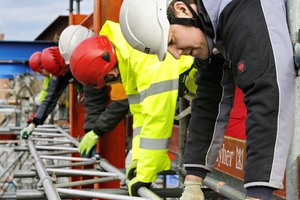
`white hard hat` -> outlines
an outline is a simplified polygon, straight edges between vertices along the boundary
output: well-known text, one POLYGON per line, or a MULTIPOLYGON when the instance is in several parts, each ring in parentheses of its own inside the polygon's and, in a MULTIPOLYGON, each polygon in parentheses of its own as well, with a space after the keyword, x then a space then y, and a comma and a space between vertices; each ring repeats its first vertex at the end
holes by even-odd
POLYGON ((59 50, 61 54, 65 60, 66 64, 69 64, 70 56, 74 49, 80 42, 89 37, 95 35, 94 32, 85 27, 81 25, 70 25, 64 29, 61 34, 59 38, 59 42, 58 47, 59 45, 59 50))
POLYGON ((124 0, 121 7, 120 12, 120 17, 119 19, 122 32, 125 38, 130 45, 135 49, 141 51, 145 53, 158 55, 159 60, 164 60, 167 52, 168 42, 168 35, 170 26, 169 22, 167 18, 167 5, 169 1, 165 0, 124 0))

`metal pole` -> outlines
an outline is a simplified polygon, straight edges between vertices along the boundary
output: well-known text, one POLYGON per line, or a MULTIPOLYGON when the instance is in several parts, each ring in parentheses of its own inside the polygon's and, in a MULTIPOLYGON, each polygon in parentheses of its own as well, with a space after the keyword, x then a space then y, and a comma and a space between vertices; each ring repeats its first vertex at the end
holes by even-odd
POLYGON ((74 157, 56 156, 49 156, 41 155, 40 158, 51 159, 60 160, 64 160, 79 161, 90 161, 95 159, 84 158, 74 157))
POLYGON ((51 146, 53 147, 49 146, 38 146, 37 144, 36 149, 43 150, 67 150, 71 151, 78 152, 78 148, 71 147, 61 146, 51 146))
POLYGON ((57 142, 58 141, 63 142, 67 142, 71 143, 71 141, 69 140, 60 139, 56 139, 42 138, 36 138, 32 137, 32 140, 36 141, 40 141, 53 142, 57 142))
POLYGON ((71 154, 75 152, 76 154, 76 151, 57 151, 55 152, 42 152, 38 154, 41 155, 62 155, 71 154))
POLYGON ((13 167, 17 161, 22 157, 25 152, 22 152, 18 154, 18 155, 12 163, 8 166, 7 167, 0 175, 0 178, 8 171, 12 169, 12 165, 13 167))
MULTIPOLYGON (((300 108, 300 80, 298 76, 296 79, 296 90, 295 95, 296 99, 295 104, 296 104, 295 111, 295 123, 294 132, 290 149, 289 156, 287 161, 286 174, 286 199, 291 200, 298 199, 299 195, 298 187, 298 161, 297 159, 300 152, 300 108)), ((298 38, 298 33, 300 26, 300 0, 287 0, 287 11, 288 23, 291 40, 293 45, 297 42, 298 38)))
POLYGON ((38 131, 49 132, 57 132, 58 130, 57 131, 57 126, 55 125, 44 125, 40 126, 37 126, 34 130, 38 131))
POLYGON ((39 132, 35 130, 32 132, 32 135, 37 136, 35 135, 50 137, 65 137, 65 136, 59 133, 51 133, 39 132))
POLYGON ((69 182, 65 183, 55 184, 55 187, 58 188, 68 188, 78 186, 89 185, 99 183, 107 182, 112 181, 119 180, 119 178, 117 177, 107 177, 103 178, 96 178, 88 180, 80 181, 69 182))
MULTIPOLYGON (((27 170, 14 170, 13 173, 13 177, 16 178, 33 178, 37 176, 36 172, 35 171, 27 170)), ((70 170, 70 173, 66 172, 53 172, 49 171, 48 173, 50 176, 55 175, 57 177, 67 177, 78 176, 78 174, 76 173, 72 173, 70 170)))
POLYGON ((91 161, 77 162, 65 164, 47 165, 43 166, 46 168, 64 168, 68 167, 81 166, 91 165, 96 164, 97 161, 89 160, 91 161))
POLYGON ((16 192, 17 200, 21 200, 22 199, 26 200, 31 199, 45 199, 45 193, 43 191, 33 190, 20 190, 16 192))
POLYGON ((76 10, 77 14, 80 14, 80 1, 82 0, 74 0, 77 2, 76 6, 76 10))
POLYGON ((54 146, 63 145, 67 145, 71 144, 71 143, 67 141, 65 142, 58 142, 44 143, 38 143, 41 144, 44 146, 54 146))
POLYGON ((58 127, 60 126, 53 124, 45 124, 43 125, 38 125, 37 128, 36 126, 34 130, 38 131, 49 132, 58 132, 58 127))
MULTIPOLYGON (((183 168, 183 160, 185 147, 185 143, 187 135, 187 128, 188 120, 186 116, 179 121, 180 128, 179 133, 180 138, 179 141, 179 161, 179 167, 182 168, 183 168)), ((189 106, 186 99, 182 97, 180 98, 179 99, 180 107, 180 112, 184 110, 189 106)), ((180 186, 184 181, 184 177, 180 172, 179 174, 179 178, 180 186)))
MULTIPOLYGON (((127 186, 129 182, 129 180, 125 180, 125 173, 122 172, 117 168, 109 163, 108 162, 106 159, 100 159, 99 166, 100 164, 100 167, 109 172, 112 172, 118 174, 120 177, 121 181, 124 181, 124 179, 127 186)), ((147 188, 145 187, 141 187, 138 191, 139 196, 152 199, 155 200, 161 200, 161 198, 157 195, 147 188)))
POLYGON ((16 178, 32 178, 36 176, 36 172, 35 171, 25 170, 14 170, 13 173, 13 177, 16 178))
POLYGON ((47 173, 44 167, 43 168, 43 164, 38 155, 37 151, 34 146, 34 144, 30 136, 27 141, 29 150, 35 161, 35 163, 34 164, 40 179, 41 182, 42 180, 42 184, 47 195, 48 199, 55 200, 59 200, 61 199, 54 186, 52 182, 51 178, 47 173))
POLYGON ((101 172, 97 170, 90 170, 84 169, 86 170, 81 170, 69 169, 71 170, 65 169, 61 169, 49 168, 48 167, 47 172, 55 172, 60 173, 73 174, 89 176, 118 176, 118 174, 114 173, 105 172, 101 172))
POLYGON ((236 189, 230 186, 229 186, 224 182, 218 181, 208 176, 206 176, 202 183, 211 189, 228 198, 232 200, 244 200, 245 198, 245 194, 239 190, 236 189))
MULTIPOLYGON (((15 193, 17 194, 11 194, 5 195, 5 198, 2 197, 1 199, 12 200, 17 200, 15 199, 22 200, 20 199, 25 200, 31 199, 30 200, 36 199, 40 200, 42 199, 46 199, 43 191, 33 190, 20 190, 15 193)), ((83 191, 92 191, 96 193, 100 192, 102 193, 113 194, 126 195, 128 194, 126 190, 120 189, 93 189, 89 190, 80 190, 83 191)), ((63 194, 65 193, 60 193, 61 200, 62 199, 81 199, 84 197, 75 193, 63 194)))
POLYGON ((57 127, 58 130, 66 137, 75 145, 78 147, 79 145, 79 141, 77 140, 64 130, 60 127, 57 127))
POLYGON ((69 0, 69 13, 73 13, 73 0, 69 0))
POLYGON ((16 194, 12 193, 10 193, 6 192, 6 193, 2 195, 1 199, 4 200, 16 200, 17 199, 16 194))
POLYGON ((93 198, 103 198, 107 199, 122 200, 149 200, 149 199, 137 197, 127 196, 123 195, 109 194, 97 192, 82 191, 78 190, 70 189, 63 189, 59 188, 57 189, 59 193, 68 194, 74 194, 86 197, 93 198))

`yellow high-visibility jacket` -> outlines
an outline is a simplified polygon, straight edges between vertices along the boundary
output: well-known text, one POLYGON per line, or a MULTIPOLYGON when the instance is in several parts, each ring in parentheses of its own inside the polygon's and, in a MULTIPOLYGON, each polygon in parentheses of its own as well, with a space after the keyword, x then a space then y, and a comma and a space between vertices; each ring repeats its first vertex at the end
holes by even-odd
POLYGON ((50 80, 52 76, 52 74, 50 74, 49 77, 44 77, 43 84, 43 88, 39 94, 39 99, 38 97, 39 102, 42 102, 44 100, 48 93, 47 88, 48 90, 48 86, 50 82, 50 80))
POLYGON ((188 56, 183 57, 179 60, 174 59, 169 53, 163 62, 159 61, 156 55, 148 55, 133 49, 126 41, 122 34, 119 24, 111 21, 106 21, 100 32, 101 35, 107 35, 115 46, 119 68, 123 85, 127 94, 130 106, 130 110, 133 116, 133 124, 132 159, 138 160, 137 171, 137 179, 142 182, 151 182, 155 181, 159 172, 170 169, 170 160, 167 153, 172 130, 178 93, 179 78, 179 74, 190 68, 194 61, 192 57, 188 56))

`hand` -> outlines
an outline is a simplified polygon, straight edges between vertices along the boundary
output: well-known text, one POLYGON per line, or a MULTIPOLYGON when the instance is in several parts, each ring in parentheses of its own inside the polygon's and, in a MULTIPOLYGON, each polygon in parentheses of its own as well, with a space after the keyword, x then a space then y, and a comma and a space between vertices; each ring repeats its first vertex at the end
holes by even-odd
POLYGON ((35 124, 31 123, 27 126, 27 127, 21 130, 20 134, 21 138, 26 139, 30 136, 33 131, 35 127, 35 124))
POLYGON ((85 135, 81 141, 78 148, 78 152, 80 153, 81 157, 90 158, 92 155, 93 150, 95 150, 96 146, 96 145, 98 141, 99 136, 92 130, 85 134, 85 135))
POLYGON ((134 178, 129 182, 128 187, 128 191, 130 196, 139 196, 138 193, 139 188, 144 187, 145 187, 149 189, 152 183, 150 182, 151 183, 140 182, 136 177, 134 178))
POLYGON ((202 187, 202 182, 198 180, 185 180, 184 185, 184 193, 183 191, 181 198, 180 196, 180 200, 186 200, 191 199, 200 200, 204 200, 205 198, 203 193, 201 189, 202 187))
POLYGON ((136 171, 138 160, 133 160, 129 166, 127 167, 126 172, 126 179, 131 180, 136 176, 136 171))

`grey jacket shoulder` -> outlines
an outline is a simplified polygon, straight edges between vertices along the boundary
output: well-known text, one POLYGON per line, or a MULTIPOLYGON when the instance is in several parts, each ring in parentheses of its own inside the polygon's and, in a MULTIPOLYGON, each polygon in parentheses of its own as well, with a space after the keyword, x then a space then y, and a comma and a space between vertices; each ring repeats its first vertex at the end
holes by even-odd
MULTIPOLYGON (((231 2, 233 0, 217 0, 213 1, 209 0, 197 0, 198 3, 197 3, 199 6, 199 1, 202 1, 206 11, 211 21, 212 25, 213 26, 215 35, 216 35, 217 26, 219 17, 220 14, 227 4, 231 2)), ((201 13, 202 13, 201 8, 202 7, 198 6, 198 12, 201 13)), ((215 39, 214 42, 215 43, 216 43, 215 39)))

